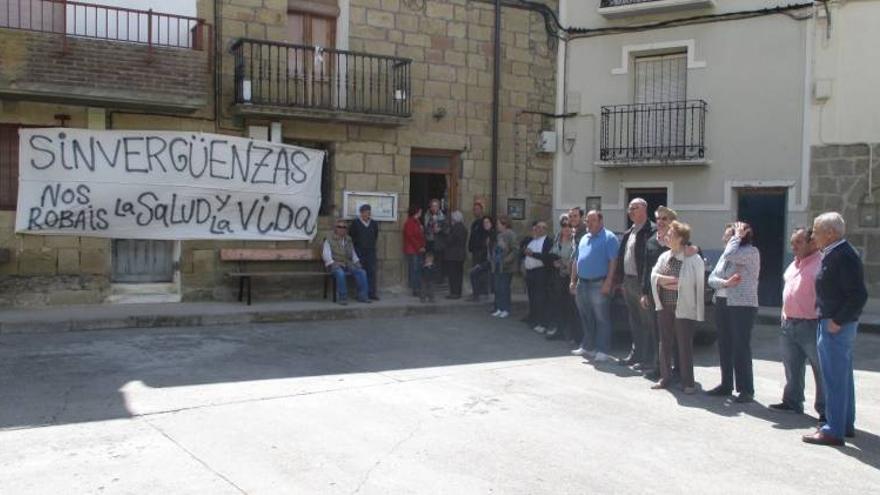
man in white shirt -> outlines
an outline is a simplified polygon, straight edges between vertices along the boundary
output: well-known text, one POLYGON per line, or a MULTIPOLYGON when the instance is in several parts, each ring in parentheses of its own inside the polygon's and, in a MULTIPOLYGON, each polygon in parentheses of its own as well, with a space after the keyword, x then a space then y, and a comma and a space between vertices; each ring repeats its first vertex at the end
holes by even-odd
POLYGON ((323 240, 322 258, 325 266, 335 279, 337 302, 341 305, 347 305, 347 287, 346 276, 351 275, 355 278, 358 295, 357 300, 364 303, 372 302, 368 297, 367 273, 361 268, 360 262, 351 239, 347 234, 348 225, 344 219, 336 219, 333 235, 323 240))

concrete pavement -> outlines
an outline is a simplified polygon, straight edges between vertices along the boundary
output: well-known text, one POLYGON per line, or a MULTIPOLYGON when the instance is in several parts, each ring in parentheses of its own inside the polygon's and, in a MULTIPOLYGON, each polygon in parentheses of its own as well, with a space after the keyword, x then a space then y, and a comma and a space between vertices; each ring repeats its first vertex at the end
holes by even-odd
MULTIPOLYGON (((880 335, 859 335, 857 353, 858 436, 843 449, 816 447, 799 442, 815 423, 810 417, 775 413, 763 406, 778 400, 783 381, 774 326, 758 326, 754 338, 757 404, 740 405, 704 396, 649 390, 649 382, 614 364, 595 367, 569 355, 565 343, 545 341, 517 322, 464 312, 413 317, 233 326, 0 336, 0 486, 4 494, 81 493, 555 493, 870 493, 880 485, 880 398, 880 335)), ((697 380, 707 389, 719 380, 714 347, 703 347, 697 354, 697 380)))
MULTIPOLYGON (((484 297, 483 302, 476 304, 465 299, 447 300, 440 296, 435 304, 425 304, 407 295, 390 293, 383 295, 382 300, 369 305, 353 302, 344 307, 324 300, 267 301, 254 303, 250 306, 235 302, 203 302, 79 305, 0 310, 0 334, 75 332, 79 331, 174 327, 213 327, 227 325, 237 326, 258 323, 274 323, 396 317, 483 311, 492 301, 484 297)), ((880 304, 869 304, 860 320, 860 331, 880 334, 880 304)), ((760 307, 756 321, 771 325, 779 323, 779 308, 760 307)), ((518 292, 513 298, 514 308, 523 311, 527 308, 527 297, 518 292)))

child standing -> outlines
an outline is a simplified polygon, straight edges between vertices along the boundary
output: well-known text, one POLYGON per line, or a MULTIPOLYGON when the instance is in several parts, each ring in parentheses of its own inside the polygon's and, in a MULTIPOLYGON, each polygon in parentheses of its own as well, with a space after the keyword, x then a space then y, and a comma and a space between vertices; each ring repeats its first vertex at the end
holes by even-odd
POLYGON ((424 261, 421 272, 421 283, 420 302, 434 302, 433 283, 437 276, 438 268, 435 264, 433 252, 429 251, 425 253, 424 261))

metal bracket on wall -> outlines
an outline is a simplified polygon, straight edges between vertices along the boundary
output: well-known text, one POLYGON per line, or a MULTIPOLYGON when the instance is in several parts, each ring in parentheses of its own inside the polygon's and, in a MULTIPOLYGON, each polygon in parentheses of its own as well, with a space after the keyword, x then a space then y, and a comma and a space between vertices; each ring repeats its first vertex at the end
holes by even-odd
POLYGON ((402 0, 401 4, 402 3, 408 8, 413 11, 422 12, 426 12, 426 0, 402 0))

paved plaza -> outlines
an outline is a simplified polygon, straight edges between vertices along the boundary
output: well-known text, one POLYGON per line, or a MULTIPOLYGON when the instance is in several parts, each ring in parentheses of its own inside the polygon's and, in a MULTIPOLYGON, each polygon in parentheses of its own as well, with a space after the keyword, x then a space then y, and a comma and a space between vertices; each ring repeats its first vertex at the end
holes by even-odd
MULTIPOLYGON (((474 310, 454 315, 212 327, 7 335, 0 336, 0 491, 4 494, 211 494, 354 493, 367 494, 426 493, 552 493, 873 493, 880 482, 880 335, 859 335, 856 348, 857 436, 843 448, 807 446, 799 440, 815 423, 815 418, 773 412, 765 406, 779 400, 784 380, 774 326, 756 326, 754 339, 757 403, 742 405, 706 396, 649 390, 649 381, 615 364, 592 365, 568 354, 567 344, 542 339, 517 321, 493 319, 474 310)), ((715 386, 719 378, 714 345, 698 347, 696 377, 704 389, 715 386)), ((808 403, 814 388, 808 379, 808 403)))

